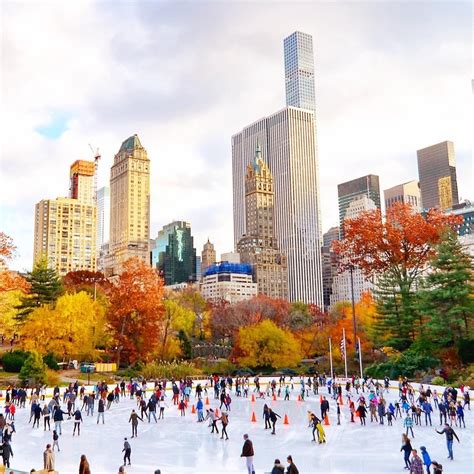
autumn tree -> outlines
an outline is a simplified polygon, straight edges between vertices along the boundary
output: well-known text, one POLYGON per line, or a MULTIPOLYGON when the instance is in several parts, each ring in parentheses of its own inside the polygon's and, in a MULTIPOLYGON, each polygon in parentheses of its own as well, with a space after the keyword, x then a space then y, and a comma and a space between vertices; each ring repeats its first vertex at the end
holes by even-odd
POLYGON ((379 209, 362 212, 357 218, 344 220, 344 239, 333 244, 343 269, 352 266, 360 268, 366 277, 377 276, 380 291, 377 296, 380 307, 380 331, 388 335, 389 342, 398 349, 405 349, 410 346, 423 323, 417 324, 417 316, 413 300, 416 283, 429 261, 434 255, 436 246, 445 230, 460 223, 463 218, 453 215, 446 215, 434 208, 424 216, 416 212, 407 204, 397 203, 388 208, 384 220, 379 209))
POLYGON ((437 253, 430 265, 432 271, 423 279, 422 290, 419 297, 419 309, 426 319, 428 330, 426 336, 434 347, 446 347, 457 346, 460 339, 472 337, 474 310, 474 293, 472 257, 466 253, 454 232, 447 232, 439 244, 437 253))
POLYGON ((128 361, 133 363, 139 360, 144 361, 150 360, 159 347, 164 314, 163 295, 163 283, 157 272, 138 258, 131 258, 125 262, 122 273, 117 282, 109 291, 110 305, 108 309, 108 319, 116 342, 117 364, 120 365, 122 353, 126 355, 128 361))
POLYGON ((246 327, 239 328, 235 346, 233 350, 233 355, 241 366, 256 367, 270 367, 274 368, 293 367, 299 363, 302 357, 300 345, 291 332, 280 328, 276 324, 270 320, 266 319, 256 324, 246 327))
POLYGON ((14 256, 16 248, 11 237, 0 231, 0 294, 12 291, 20 290, 24 292, 28 290, 28 285, 25 279, 17 273, 9 270, 7 264, 14 256))
POLYGON ((85 291, 93 295, 96 295, 98 291, 102 292, 107 290, 110 286, 110 284, 102 272, 93 272, 85 270, 78 271, 68 272, 63 278, 63 285, 66 291, 71 292, 76 292, 85 291))
POLYGON ((63 289, 60 278, 56 270, 49 268, 46 258, 42 257, 36 261, 32 271, 27 273, 26 278, 29 288, 28 294, 23 298, 21 303, 18 308, 18 318, 23 321, 34 309, 44 305, 52 305, 63 291, 63 289))

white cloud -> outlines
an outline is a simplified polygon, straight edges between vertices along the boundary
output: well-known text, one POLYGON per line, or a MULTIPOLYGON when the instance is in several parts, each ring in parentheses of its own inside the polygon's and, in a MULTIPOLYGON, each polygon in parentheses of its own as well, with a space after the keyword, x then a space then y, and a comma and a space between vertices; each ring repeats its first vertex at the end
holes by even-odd
POLYGON ((152 236, 173 218, 191 221, 198 252, 207 237, 216 243, 218 254, 232 248, 231 135, 260 117, 274 112, 284 106, 283 38, 298 28, 313 35, 316 52, 318 134, 324 231, 337 222, 336 183, 371 172, 380 175, 382 189, 417 177, 416 149, 450 138, 456 145, 460 195, 467 197, 472 193, 471 43, 471 4, 444 3, 270 3, 84 2, 5 3, 2 22, 2 108, 3 112, 2 175, 2 228, 13 236, 19 248, 18 268, 29 268, 32 258, 34 205, 39 199, 67 194, 69 164, 77 158, 90 158, 89 142, 102 151, 100 184, 107 183, 111 162, 123 139, 138 132, 152 162, 152 236), (49 140, 34 131, 58 111, 70 117, 67 130, 58 140, 49 140))

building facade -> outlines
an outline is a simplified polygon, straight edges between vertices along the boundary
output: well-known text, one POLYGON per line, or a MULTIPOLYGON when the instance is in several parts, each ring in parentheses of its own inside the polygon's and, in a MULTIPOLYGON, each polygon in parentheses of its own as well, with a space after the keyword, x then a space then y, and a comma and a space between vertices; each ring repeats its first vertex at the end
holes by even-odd
POLYGON ((384 190, 385 209, 389 209, 394 203, 398 202, 410 205, 414 211, 419 212, 421 211, 421 195, 418 181, 414 180, 393 187, 388 189, 384 190))
POLYGON ((196 253, 190 224, 183 221, 175 221, 161 228, 155 241, 155 246, 151 251, 151 262, 152 266, 160 271, 163 277, 165 285, 172 285, 196 281, 196 253))
POLYGON ((233 303, 251 298, 257 295, 257 283, 254 283, 251 265, 247 264, 224 262, 211 265, 204 272, 200 288, 203 298, 209 301, 215 301, 224 300, 233 303))
POLYGON ((371 200, 372 200, 377 209, 381 209, 379 179, 379 177, 375 175, 367 175, 338 185, 338 200, 339 212, 340 232, 340 236, 343 237, 343 223, 347 216, 347 211, 350 205, 353 201, 358 199, 362 196, 366 196, 371 200))
POLYGON ((95 201, 94 176, 95 176, 95 165, 93 161, 77 160, 70 166, 70 183, 69 198, 76 199, 86 204, 93 205, 95 201))
POLYGON ((274 298, 280 298, 287 299, 288 293, 288 286, 286 258, 280 253, 274 231, 274 196, 273 177, 267 165, 262 159, 260 148, 257 144, 254 163, 248 165, 245 184, 246 234, 238 241, 237 248, 241 262, 252 265, 253 276, 258 288, 258 293, 274 298))
POLYGON ((107 252, 110 232, 110 188, 107 186, 100 188, 97 192, 97 235, 96 246, 98 262, 97 263, 97 269, 100 271, 104 271, 105 267, 105 256, 107 252), (103 246, 107 243, 106 247, 103 246))
POLYGON ((95 205, 85 203, 78 199, 66 198, 44 199, 35 205, 34 262, 44 256, 47 260, 49 267, 56 269, 59 274, 63 276, 69 272, 83 270, 94 272, 96 268, 96 222, 97 214, 95 205))
POLYGON ((110 240, 109 247, 110 257, 106 274, 110 275, 121 274, 123 263, 131 257, 137 257, 145 262, 149 261, 150 202, 150 160, 137 135, 133 135, 124 141, 114 159, 114 163, 111 169, 110 186, 110 240))
POLYGON ((439 208, 443 210, 453 207, 459 202, 458 194, 454 144, 450 141, 446 141, 417 151, 418 167, 420 186, 422 206, 424 210, 428 210, 432 208, 439 208))
POLYGON ((332 249, 332 242, 339 240, 339 227, 334 226, 330 228, 327 232, 323 234, 323 245, 321 250, 322 262, 323 297, 323 308, 326 312, 329 309, 331 302, 332 287, 334 278, 337 274, 337 257, 335 253, 332 249))
POLYGON ((234 227, 234 244, 236 248, 239 241, 246 233, 245 194, 245 178, 248 164, 253 163, 256 146, 260 145, 263 159, 273 174, 275 198, 274 217, 275 235, 282 253, 287 258, 288 274, 288 297, 290 301, 299 301, 316 304, 322 307, 321 248, 318 201, 317 166, 315 143, 314 112, 291 107, 287 107, 273 115, 262 119, 247 127, 232 137, 233 197, 234 227))
POLYGON ((209 240, 204 244, 203 249, 201 255, 201 266, 199 274, 198 272, 199 278, 202 274, 208 267, 216 262, 216 252, 213 244, 209 240))

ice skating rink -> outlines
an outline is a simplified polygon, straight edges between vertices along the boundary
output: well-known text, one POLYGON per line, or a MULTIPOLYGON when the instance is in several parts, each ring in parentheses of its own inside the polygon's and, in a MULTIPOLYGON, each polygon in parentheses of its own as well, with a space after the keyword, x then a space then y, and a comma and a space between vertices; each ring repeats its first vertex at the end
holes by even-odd
MULTIPOLYGON (((93 417, 84 416, 80 437, 72 437, 73 420, 64 421, 60 441, 61 452, 56 454, 56 469, 61 473, 78 473, 80 454, 86 454, 93 473, 117 473, 122 461, 123 438, 128 436, 132 449, 132 465, 127 467, 126 473, 152 473, 159 468, 163 474, 180 473, 246 473, 244 461, 240 456, 244 433, 248 433, 254 444, 256 474, 269 473, 277 456, 286 466, 286 457, 290 454, 301 473, 405 473, 401 448, 402 420, 396 419, 392 427, 370 422, 370 414, 363 428, 356 417, 356 423, 350 423, 350 414, 345 399, 342 407, 341 426, 336 425, 336 403, 330 398, 330 426, 325 426, 327 443, 322 446, 311 442, 312 434, 308 427, 307 410, 312 410, 320 417, 319 396, 312 395, 304 401, 296 401, 299 387, 297 382, 290 401, 265 399, 253 402, 233 395, 228 427, 229 441, 220 440, 220 435, 210 434, 209 422, 197 423, 197 415, 191 414, 192 398, 185 417, 180 417, 177 408, 171 404, 169 391, 164 421, 139 423, 138 438, 130 439, 131 427, 128 421, 131 410, 136 407, 136 403, 128 398, 122 400, 105 413, 105 425, 96 424, 96 411, 93 417), (277 422, 277 433, 274 437, 264 427, 262 412, 264 402, 283 418, 277 422), (252 410, 256 413, 257 423, 251 423, 252 410), (282 424, 285 413, 289 419, 289 425, 282 424)), ((426 447, 432 459, 442 463, 445 474, 470 474, 474 472, 474 440, 473 435, 474 403, 471 411, 466 411, 466 428, 454 428, 460 439, 460 444, 454 441, 454 461, 448 461, 445 436, 434 433, 435 427, 440 429, 438 411, 433 412, 433 427, 425 426, 420 427, 414 426, 415 437, 412 441, 413 448, 426 447)), ((12 444, 14 455, 12 469, 29 472, 31 468, 42 469, 42 454, 46 444, 52 442, 52 432, 44 432, 42 424, 39 429, 32 429, 28 422, 30 409, 17 410, 16 429, 12 444)), ((393 390, 384 395, 388 403, 397 399, 398 391, 393 390)), ((220 406, 209 389, 210 407, 220 406)), ((319 392, 327 395, 326 388, 319 392)))

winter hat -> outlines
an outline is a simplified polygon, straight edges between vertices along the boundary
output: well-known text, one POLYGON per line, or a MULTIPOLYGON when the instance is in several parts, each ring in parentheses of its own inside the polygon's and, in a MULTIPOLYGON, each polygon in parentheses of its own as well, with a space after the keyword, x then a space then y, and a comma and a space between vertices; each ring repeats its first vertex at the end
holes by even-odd
POLYGON ((420 448, 421 451, 426 451, 426 447, 422 446, 420 448))

